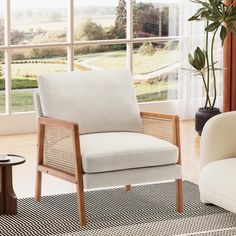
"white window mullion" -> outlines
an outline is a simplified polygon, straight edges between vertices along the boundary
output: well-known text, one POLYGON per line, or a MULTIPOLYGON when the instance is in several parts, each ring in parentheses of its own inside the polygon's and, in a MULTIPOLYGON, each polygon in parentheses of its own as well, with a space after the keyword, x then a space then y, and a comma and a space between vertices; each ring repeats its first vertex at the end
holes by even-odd
MULTIPOLYGON (((133 0, 127 0, 127 5, 126 9, 127 13, 127 18, 126 16, 127 21, 126 23, 127 27, 126 28, 127 40, 133 40, 133 0)), ((126 53, 127 51, 127 67, 133 74, 133 44, 134 43, 130 42, 126 44, 127 46, 126 53)))
MULTIPOLYGON (((6 50, 5 51, 5 100, 6 112, 7 114, 11 114, 12 112, 12 102, 11 83, 11 51, 12 50, 8 49, 6 50)), ((5 0, 4 19, 4 39, 5 45, 6 47, 10 47, 11 43, 11 24, 10 19, 11 21, 10 10, 10 0, 5 0)))
POLYGON ((74 44, 73 46, 74 38, 74 0, 69 0, 69 5, 67 8, 67 40, 68 44, 67 49, 68 69, 68 71, 73 71, 74 69, 74 44))

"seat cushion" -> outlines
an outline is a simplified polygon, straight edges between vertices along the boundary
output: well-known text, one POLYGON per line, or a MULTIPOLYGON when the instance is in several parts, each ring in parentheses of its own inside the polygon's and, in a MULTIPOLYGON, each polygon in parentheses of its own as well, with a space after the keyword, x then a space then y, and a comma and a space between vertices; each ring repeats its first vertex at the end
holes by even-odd
POLYGON ((83 169, 85 173, 93 173, 127 169, 156 166, 176 164, 178 159, 178 148, 175 146, 163 140, 145 134, 130 132, 109 132, 107 133, 101 133, 82 135, 80 137, 82 160, 83 169))
POLYGON ((213 162, 207 165, 201 170, 199 187, 200 187, 201 198, 206 202, 212 203, 235 213, 236 213, 236 187, 235 189, 236 183, 236 157, 234 158, 230 158, 213 162))
POLYGON ((111 70, 94 71, 84 72, 64 72, 47 74, 40 76, 38 80, 39 92, 43 115, 49 117, 78 123, 80 128, 80 134, 103 132, 124 131, 139 132, 141 127, 141 118, 131 74, 127 69, 111 70))

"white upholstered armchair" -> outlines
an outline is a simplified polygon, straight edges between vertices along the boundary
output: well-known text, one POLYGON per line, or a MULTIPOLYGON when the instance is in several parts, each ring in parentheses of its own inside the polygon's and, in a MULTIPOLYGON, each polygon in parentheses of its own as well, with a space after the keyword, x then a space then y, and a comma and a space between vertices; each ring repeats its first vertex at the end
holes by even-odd
POLYGON ((236 112, 228 112, 216 116, 210 119, 204 127, 202 134, 201 141, 201 164, 200 181, 199 186, 201 199, 203 203, 211 203, 217 205, 230 211, 236 213, 236 112))
POLYGON ((125 186, 126 191, 130 190, 132 184, 136 184, 169 180, 176 180, 177 192, 177 208, 178 212, 183 212, 180 147, 179 132, 179 121, 177 116, 144 112, 140 113, 136 97, 131 74, 128 70, 105 70, 103 71, 54 73, 40 76, 38 80, 39 92, 35 94, 35 103, 39 118, 38 160, 36 184, 36 200, 40 202, 42 172, 53 175, 76 184, 78 204, 78 212, 81 225, 85 225, 86 221, 84 201, 84 189, 114 186, 125 186))

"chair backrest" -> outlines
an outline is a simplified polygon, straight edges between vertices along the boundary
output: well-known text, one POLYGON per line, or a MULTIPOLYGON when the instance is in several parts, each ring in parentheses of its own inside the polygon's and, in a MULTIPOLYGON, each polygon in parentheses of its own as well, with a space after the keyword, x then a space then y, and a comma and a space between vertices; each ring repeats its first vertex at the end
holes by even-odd
POLYGON ((37 120, 39 117, 43 117, 44 116, 43 113, 40 99, 39 94, 40 93, 36 92, 34 94, 34 103, 36 115, 37 120))
POLYGON ((121 69, 117 70, 107 70, 83 72, 60 72, 41 75, 38 79, 39 93, 39 97, 35 99, 38 111, 45 116, 57 119, 70 121, 79 124, 80 134, 103 132, 128 131, 133 132, 139 132, 141 127, 140 113, 136 97, 131 74, 127 69, 121 69))

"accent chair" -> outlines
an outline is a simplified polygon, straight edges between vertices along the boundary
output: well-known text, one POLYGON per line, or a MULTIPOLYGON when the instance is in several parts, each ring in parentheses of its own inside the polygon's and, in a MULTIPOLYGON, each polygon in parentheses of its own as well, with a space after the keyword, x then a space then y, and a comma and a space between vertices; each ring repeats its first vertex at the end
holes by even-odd
POLYGON ((183 211, 179 126, 178 116, 146 112, 140 112, 138 105, 131 73, 126 69, 108 70, 82 72, 60 72, 42 75, 38 79, 39 90, 35 95, 35 104, 38 117, 39 130, 38 135, 38 155, 35 198, 39 202, 41 198, 41 191, 42 173, 47 173, 71 182, 75 183, 77 191, 78 212, 80 224, 86 225, 84 190, 89 189, 116 186, 125 186, 126 191, 131 191, 131 185, 145 183, 172 180, 176 180, 177 192, 177 212, 183 211))

